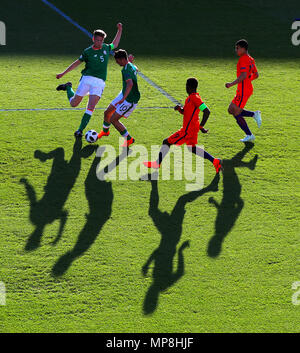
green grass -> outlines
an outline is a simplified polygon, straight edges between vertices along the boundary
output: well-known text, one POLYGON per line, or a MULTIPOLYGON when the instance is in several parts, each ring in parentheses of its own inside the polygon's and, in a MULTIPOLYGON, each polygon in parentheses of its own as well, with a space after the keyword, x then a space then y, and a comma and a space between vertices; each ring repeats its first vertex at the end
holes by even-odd
MULTIPOLYGON (((185 98, 185 79, 192 75, 200 79, 199 92, 212 112, 208 124, 210 135, 200 135, 199 140, 211 154, 227 160, 216 191, 211 190, 186 196, 185 181, 158 181, 159 212, 154 205, 158 201, 155 186, 145 181, 123 181, 99 182, 94 168, 98 162, 92 149, 83 141, 82 152, 73 149, 73 132, 78 126, 83 111, 0 112, 2 129, 1 137, 0 200, 1 227, 0 240, 0 280, 6 284, 8 305, 0 307, 0 332, 299 332, 299 307, 291 304, 292 283, 299 280, 299 229, 297 216, 299 212, 299 96, 298 91, 299 59, 291 59, 293 47, 286 58, 282 52, 273 58, 254 55, 261 76, 254 84, 254 94, 247 105, 248 110, 261 109, 264 123, 259 131, 251 119, 249 124, 257 138, 254 147, 245 153, 244 164, 231 159, 245 147, 238 141, 243 135, 227 112, 227 107, 234 94, 234 89, 224 89, 224 83, 235 77, 236 57, 198 57, 183 55, 180 50, 177 55, 143 55, 143 44, 137 44, 136 64, 144 73, 182 102, 185 98), (33 186, 38 200, 45 199, 32 213, 34 224, 40 224, 54 216, 57 210, 68 212, 68 217, 61 238, 54 245, 60 223, 57 219, 43 229, 39 245, 34 251, 27 248, 35 243, 28 241, 35 227, 30 218, 30 204, 21 178, 25 178, 33 186), (47 153, 55 150, 55 165, 51 158, 43 162, 35 157, 37 149, 47 153), (143 267, 157 247, 156 263, 151 263, 145 277, 142 272, 143 267), (223 241, 219 251, 214 236, 216 232, 223 241), (212 196, 220 206, 219 210, 209 201, 212 196), (183 254, 184 270, 178 256, 178 252, 183 254), (178 251, 188 241, 190 246, 178 251), (164 289, 157 296, 158 288, 164 289)), ((56 84, 55 75, 74 60, 74 55, 34 53, 33 45, 26 51, 15 54, 6 47, 0 58, 0 80, 6 84, 0 92, 0 108, 37 108, 68 107, 65 94, 55 91, 56 84)), ((159 145, 164 138, 181 126, 181 117, 170 109, 148 110, 136 110, 125 123, 138 144, 145 145, 149 152, 151 145, 159 145)), ((139 83, 142 95, 139 107, 168 107, 171 103, 140 78, 139 83)), ((111 60, 107 85, 99 107, 105 107, 119 91, 121 82, 120 68, 111 60)), ((103 111, 97 110, 88 127, 98 130, 102 123, 103 111)), ((215 176, 213 167, 205 160, 205 187, 211 183, 215 176)), ((118 150, 119 136, 114 130, 106 141, 118 150)), ((88 18, 77 12, 72 16, 84 25, 88 18)), ((79 70, 67 76, 77 86, 79 70)), ((234 42, 231 32, 236 30, 230 25, 228 37, 234 42)), ((253 31, 253 40, 259 38, 259 30, 253 31)), ((71 27, 68 36, 78 32, 71 27)), ((49 9, 49 18, 56 19, 49 9)), ((72 43, 73 51, 79 44, 72 43)), ((208 49, 214 53, 214 45, 208 49)))

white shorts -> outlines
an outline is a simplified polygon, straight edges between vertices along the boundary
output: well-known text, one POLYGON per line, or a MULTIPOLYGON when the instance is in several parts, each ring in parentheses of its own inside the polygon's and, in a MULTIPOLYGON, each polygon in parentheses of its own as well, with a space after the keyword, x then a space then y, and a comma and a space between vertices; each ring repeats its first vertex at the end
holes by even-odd
POLYGON ((105 83, 102 79, 91 76, 82 76, 78 87, 76 93, 76 95, 81 96, 92 95, 96 95, 100 97, 102 96, 103 91, 105 87, 105 83))
POLYGON ((116 113, 126 118, 128 118, 131 114, 136 108, 138 104, 134 103, 130 103, 125 100, 123 103, 116 106, 116 103, 122 99, 123 97, 123 95, 121 91, 119 94, 110 104, 116 107, 116 113))

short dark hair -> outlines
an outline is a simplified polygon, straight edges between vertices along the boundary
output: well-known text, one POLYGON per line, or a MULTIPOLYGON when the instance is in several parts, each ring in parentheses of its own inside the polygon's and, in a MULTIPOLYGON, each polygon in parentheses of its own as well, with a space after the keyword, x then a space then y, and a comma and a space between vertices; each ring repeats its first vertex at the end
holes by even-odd
POLYGON ((242 48, 246 48, 244 49, 248 50, 248 44, 247 40, 243 39, 241 39, 237 41, 235 45, 240 47, 242 48))
POLYGON ((104 38, 105 39, 107 35, 106 34, 103 30, 97 29, 98 30, 94 30, 93 35, 94 36, 99 36, 104 38))
POLYGON ((198 86, 198 80, 196 78, 192 77, 193 78, 188 78, 186 82, 186 84, 189 88, 194 89, 196 90, 198 86))
POLYGON ((127 50, 120 49, 116 51, 115 52, 115 56, 114 54, 115 59, 120 59, 125 58, 123 59, 128 59, 128 55, 126 51, 127 50))

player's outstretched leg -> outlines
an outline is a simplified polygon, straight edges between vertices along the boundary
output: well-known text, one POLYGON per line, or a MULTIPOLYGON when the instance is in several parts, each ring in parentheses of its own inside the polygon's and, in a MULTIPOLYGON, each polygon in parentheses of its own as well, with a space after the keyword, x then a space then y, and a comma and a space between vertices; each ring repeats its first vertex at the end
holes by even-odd
POLYGON ((189 151, 210 161, 213 165, 215 167, 216 173, 219 173, 222 168, 222 163, 221 159, 215 158, 212 156, 207 152, 198 146, 188 146, 189 151))
POLYGON ((146 161, 142 163, 148 168, 150 168, 159 169, 163 159, 169 151, 170 147, 171 144, 168 141, 168 139, 165 139, 161 147, 157 160, 153 161, 146 161))
MULTIPOLYGON (((234 116, 239 127, 245 132, 246 136, 245 138, 239 140, 242 142, 247 142, 254 141, 255 137, 250 130, 245 119, 244 120, 243 116, 251 116, 252 112, 245 111, 241 108, 237 106, 233 103, 231 103, 228 108, 228 113, 234 116)), ((253 111, 253 115, 254 117, 254 113, 253 111)))
POLYGON ((89 97, 89 101, 87 107, 87 108, 82 118, 79 128, 75 131, 74 136, 81 139, 83 131, 85 129, 89 122, 96 106, 100 99, 100 96, 94 95, 90 95, 89 97))
POLYGON ((74 136, 78 138, 81 138, 83 133, 83 131, 89 122, 91 117, 94 111, 87 109, 84 114, 81 121, 79 128, 75 131, 74 136))
POLYGON ((115 112, 112 116, 110 120, 110 121, 119 132, 124 139, 124 144, 123 142, 122 147, 128 147, 135 142, 135 140, 129 133, 126 128, 119 120, 122 116, 119 114, 115 112))
POLYGON ((261 114, 261 112, 259 111, 248 111, 243 109, 239 115, 243 117, 253 117, 256 122, 258 127, 260 128, 262 123, 261 114))
POLYGON ((98 135, 98 139, 99 139, 104 136, 109 136, 110 132, 109 129, 111 124, 110 121, 112 115, 115 111, 116 109, 111 103, 105 111, 104 114, 104 119, 103 124, 102 131, 100 131, 98 135))

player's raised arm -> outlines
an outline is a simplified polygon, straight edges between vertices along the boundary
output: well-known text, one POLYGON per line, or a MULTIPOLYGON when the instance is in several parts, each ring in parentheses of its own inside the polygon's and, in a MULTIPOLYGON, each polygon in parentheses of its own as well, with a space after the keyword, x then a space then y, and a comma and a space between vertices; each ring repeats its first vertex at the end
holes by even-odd
POLYGON ((118 23, 117 26, 118 30, 114 39, 112 43, 114 47, 114 49, 118 47, 121 37, 122 33, 122 23, 118 23))
POLYGON ((78 66, 83 62, 78 59, 72 63, 65 71, 56 75, 56 78, 59 79, 69 72, 73 70, 78 66))

